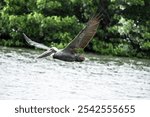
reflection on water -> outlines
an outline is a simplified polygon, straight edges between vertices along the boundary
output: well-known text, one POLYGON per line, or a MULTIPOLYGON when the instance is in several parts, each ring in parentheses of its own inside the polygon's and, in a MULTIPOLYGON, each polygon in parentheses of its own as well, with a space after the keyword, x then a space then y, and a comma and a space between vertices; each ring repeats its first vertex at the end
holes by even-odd
POLYGON ((125 58, 120 58, 104 56, 87 55, 88 57, 93 56, 98 59, 95 60, 87 60, 81 63, 75 62, 66 62, 58 60, 55 60, 50 57, 41 59, 34 59, 40 52, 32 50, 22 49, 17 49, 0 47, 0 99, 150 99, 150 60, 146 60, 125 58))

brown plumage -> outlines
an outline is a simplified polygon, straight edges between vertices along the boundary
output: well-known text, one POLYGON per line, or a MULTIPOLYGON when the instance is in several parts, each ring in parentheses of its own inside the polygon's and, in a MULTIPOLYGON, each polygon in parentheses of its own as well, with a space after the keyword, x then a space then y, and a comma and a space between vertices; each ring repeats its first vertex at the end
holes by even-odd
POLYGON ((84 26, 86 27, 82 29, 79 33, 64 50, 79 48, 83 48, 84 49, 92 39, 96 32, 97 32, 97 28, 98 28, 100 22, 100 18, 99 14, 93 17, 88 21, 86 26, 84 26))
POLYGON ((40 44, 36 42, 35 42, 30 39, 24 34, 23 34, 25 39, 29 45, 36 46, 34 47, 40 48, 48 50, 47 51, 41 54, 38 58, 46 57, 47 56, 52 54, 53 53, 54 53, 53 58, 54 58, 66 61, 78 61, 80 62, 84 60, 84 57, 79 55, 77 55, 76 49, 82 48, 83 49, 87 46, 92 39, 95 34, 96 34, 98 26, 99 26, 100 20, 100 15, 98 14, 94 16, 87 22, 87 24, 78 34, 68 45, 67 47, 59 51, 58 49, 54 47, 50 48, 42 44, 40 44))

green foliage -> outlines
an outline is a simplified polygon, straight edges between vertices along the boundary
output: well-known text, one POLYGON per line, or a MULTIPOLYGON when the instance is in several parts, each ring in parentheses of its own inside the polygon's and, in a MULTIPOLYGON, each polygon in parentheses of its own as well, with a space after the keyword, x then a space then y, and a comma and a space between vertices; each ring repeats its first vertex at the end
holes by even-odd
POLYGON ((127 56, 150 57, 150 9, 149 11, 150 1, 148 0, 29 0, 2 0, 0 3, 0 45, 9 46, 27 46, 22 36, 23 31, 25 33, 34 40, 45 44, 49 46, 55 46, 59 48, 64 48, 76 35, 83 27, 83 25, 98 9, 103 14, 101 23, 96 35, 94 39, 89 45, 87 50, 94 51, 101 54, 109 54, 120 56, 127 56))
POLYGON ((122 44, 117 45, 114 50, 114 54, 118 56, 129 56, 133 54, 131 53, 130 52, 130 46, 128 44, 124 44, 120 43, 122 44))
MULTIPOLYGON (((61 5, 64 5, 63 1, 55 1, 49 0, 49 4, 45 1, 41 0, 37 0, 35 5, 34 6, 32 1, 33 8, 37 8, 31 12, 26 13, 22 13, 22 8, 25 4, 26 1, 24 0, 19 1, 15 0, 13 1, 9 0, 5 0, 5 1, 7 5, 2 9, 0 14, 2 17, 2 21, 0 29, 0 36, 2 39, 6 39, 7 37, 7 41, 11 41, 7 43, 3 41, 0 43, 6 46, 21 46, 24 41, 22 38, 22 32, 24 32, 35 40, 39 42, 43 42, 48 45, 51 46, 51 42, 55 43, 61 47, 60 45, 64 45, 63 47, 72 40, 82 27, 82 23, 81 25, 76 17, 77 16, 65 16, 63 17, 54 15, 50 16, 46 16, 46 12, 42 11, 45 7, 45 9, 56 10, 56 7, 61 7, 61 5), (39 5, 43 5, 47 3, 46 7, 42 6, 39 5), (12 10, 13 6, 15 8, 12 10), (20 7, 21 4, 22 7, 20 7)), ((30 7, 26 8, 29 9, 29 8, 30 7)))
POLYGON ((106 43, 103 41, 101 41, 93 40, 93 49, 97 52, 101 54, 105 54, 109 55, 113 53, 114 53, 114 48, 112 44, 113 43, 106 43))
POLYGON ((141 47, 141 48, 146 50, 150 50, 150 42, 144 42, 141 47))

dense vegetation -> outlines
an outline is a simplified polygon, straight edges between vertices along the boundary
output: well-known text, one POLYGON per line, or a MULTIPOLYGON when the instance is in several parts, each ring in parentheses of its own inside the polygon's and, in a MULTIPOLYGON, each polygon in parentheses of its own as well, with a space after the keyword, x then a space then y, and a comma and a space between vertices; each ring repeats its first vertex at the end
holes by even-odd
POLYGON ((27 46, 22 36, 22 32, 26 33, 30 37, 37 42, 41 42, 49 46, 56 46, 62 48, 75 37, 76 34, 81 30, 92 14, 99 10, 103 15, 98 31, 96 35, 92 41, 85 50, 95 52, 102 54, 110 54, 120 56, 130 56, 145 57, 150 58, 150 0, 1 0, 0 5, 0 45, 7 46, 25 47, 27 46))

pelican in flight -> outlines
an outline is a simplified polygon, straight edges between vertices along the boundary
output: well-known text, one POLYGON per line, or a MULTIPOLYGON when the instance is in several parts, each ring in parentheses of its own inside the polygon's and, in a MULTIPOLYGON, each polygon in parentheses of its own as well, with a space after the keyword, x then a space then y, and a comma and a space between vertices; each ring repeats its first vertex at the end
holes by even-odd
POLYGON ((92 39, 95 34, 96 34, 98 26, 99 26, 100 20, 100 15, 98 14, 94 16, 87 22, 86 26, 78 33, 78 34, 64 49, 60 50, 59 50, 55 47, 51 47, 51 48, 39 43, 33 41, 23 33, 23 35, 28 44, 32 46, 46 50, 46 51, 42 53, 42 54, 37 57, 38 58, 42 58, 47 56, 52 55, 53 58, 56 59, 57 59, 70 62, 76 61, 77 62, 81 62, 85 60, 85 57, 84 57, 76 51, 78 50, 76 49, 84 49, 89 43, 92 39))

